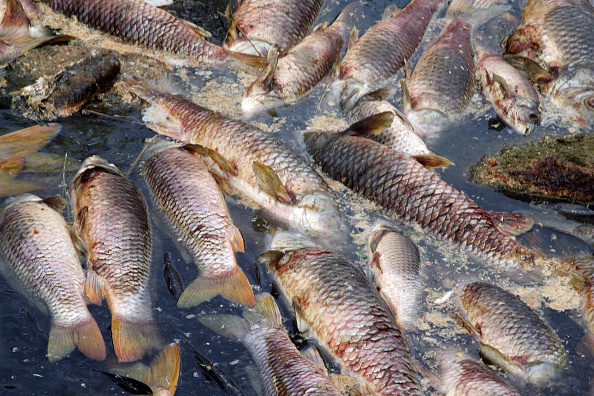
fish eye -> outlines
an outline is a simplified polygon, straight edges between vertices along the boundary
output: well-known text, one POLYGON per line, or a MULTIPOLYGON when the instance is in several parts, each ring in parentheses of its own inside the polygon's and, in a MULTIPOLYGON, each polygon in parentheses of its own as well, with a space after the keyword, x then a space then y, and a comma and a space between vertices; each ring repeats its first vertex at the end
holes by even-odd
POLYGON ((587 106, 593 109, 594 109, 594 97, 590 97, 592 98, 589 98, 587 102, 587 106))

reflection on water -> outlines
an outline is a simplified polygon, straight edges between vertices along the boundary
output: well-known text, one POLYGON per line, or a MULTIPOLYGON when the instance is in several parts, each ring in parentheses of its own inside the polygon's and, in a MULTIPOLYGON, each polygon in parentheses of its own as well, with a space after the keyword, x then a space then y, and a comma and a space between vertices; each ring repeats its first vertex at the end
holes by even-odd
MULTIPOLYGON (((584 333, 577 295, 567 283, 567 279, 551 273, 529 277, 521 271, 506 271, 426 235, 413 227, 403 226, 420 246, 426 267, 423 274, 422 316, 418 331, 410 334, 409 339, 416 359, 434 369, 436 353, 446 348, 465 348, 476 358, 479 344, 472 337, 456 327, 451 314, 458 309, 454 296, 448 298, 446 293, 466 282, 480 279, 496 283, 519 295, 548 322, 562 339, 569 354, 568 362, 559 377, 542 387, 525 389, 523 394, 588 395, 594 364, 580 343, 584 333)), ((42 314, 21 296, 13 292, 4 280, 0 280, 0 384, 3 394, 28 395, 111 395, 124 393, 98 370, 106 370, 106 364, 90 361, 77 351, 62 361, 50 364, 45 356, 50 325, 48 316, 42 314)), ((207 313, 240 313, 240 309, 219 297, 192 309, 179 310, 167 289, 162 275, 163 254, 170 251, 173 263, 187 286, 197 275, 196 265, 186 262, 162 226, 162 221, 154 215, 155 314, 165 341, 185 339, 214 362, 238 384, 246 395, 256 395, 259 380, 247 351, 241 344, 213 334, 197 322, 196 315, 207 313)), ((430 150, 453 161, 455 165, 439 172, 445 181, 467 194, 488 211, 517 211, 546 217, 547 209, 512 199, 467 181, 468 168, 484 154, 495 154, 506 144, 516 144, 554 134, 568 133, 565 128, 541 126, 529 137, 520 136, 508 128, 498 131, 487 129, 494 114, 485 104, 483 99, 476 95, 471 109, 479 116, 468 116, 462 124, 427 140, 430 150)), ((107 108, 97 107, 101 112, 129 116, 134 122, 94 115, 80 115, 63 120, 64 129, 43 151, 58 154, 80 162, 90 155, 98 154, 126 172, 144 146, 144 140, 154 134, 140 123, 141 107, 123 111, 112 104, 107 108)), ((275 133, 301 152, 300 133, 323 116, 342 117, 329 98, 319 103, 326 86, 319 86, 310 95, 291 107, 278 110, 278 119, 263 114, 252 121, 275 127, 275 133)), ((255 210, 245 207, 238 198, 228 197, 232 218, 245 237, 246 252, 238 255, 238 262, 257 292, 271 290, 271 279, 256 258, 266 250, 267 233, 255 210), (262 287, 258 286, 256 272, 260 273, 262 287)), ((352 226, 353 244, 344 251, 352 259, 364 263, 365 250, 361 244, 367 240, 367 230, 379 216, 370 204, 332 182, 337 189, 342 210, 352 226)), ((232 87, 239 92, 239 80, 229 72, 204 73, 200 71, 177 68, 172 74, 176 85, 216 108, 217 102, 211 94, 219 87, 232 87), (195 93, 208 86, 208 94, 195 93)), ((215 382, 206 380, 189 349, 180 342, 182 363, 178 394, 226 395, 215 382)), ((222 40, 224 32, 214 11, 224 11, 227 2, 209 2, 207 6, 187 0, 176 4, 178 15, 193 20, 212 32, 215 39, 222 40)), ((591 252, 591 248, 580 240, 537 225, 533 233, 541 242, 574 251, 591 252)), ((25 174, 20 177, 43 183, 49 187, 36 193, 43 196, 64 193, 75 172, 68 171, 49 174, 25 174)), ((379 18, 390 1, 371 1, 361 7, 365 16, 358 19, 359 30, 364 31, 379 18)), ((108 358, 115 359, 109 331, 110 313, 105 305, 89 307, 103 332, 108 349, 108 358)), ((33 124, 11 114, 4 99, 0 114, 0 133, 10 132, 33 124)), ((332 20, 348 1, 328 2, 322 12, 321 20, 332 20)), ((230 97, 216 109, 228 114, 236 114, 240 97, 230 97)), ((148 192, 137 166, 130 175, 148 199, 148 192)), ((437 26, 429 30, 424 46, 438 34, 442 23, 438 21, 437 26)), ((291 314, 286 305, 281 304, 287 327, 292 330, 291 314)), ((436 391, 426 386, 427 395, 436 391)), ((417 51, 412 63, 421 55, 417 51)))

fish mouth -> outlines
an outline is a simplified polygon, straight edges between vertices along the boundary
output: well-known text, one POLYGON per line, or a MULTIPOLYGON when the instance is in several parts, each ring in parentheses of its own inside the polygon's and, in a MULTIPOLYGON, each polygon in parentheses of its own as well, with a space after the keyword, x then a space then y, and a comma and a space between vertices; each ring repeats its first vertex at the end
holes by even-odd
POLYGON ((505 120, 515 131, 525 136, 530 134, 540 122, 541 119, 538 104, 533 101, 526 99, 517 99, 509 110, 509 120, 505 120))

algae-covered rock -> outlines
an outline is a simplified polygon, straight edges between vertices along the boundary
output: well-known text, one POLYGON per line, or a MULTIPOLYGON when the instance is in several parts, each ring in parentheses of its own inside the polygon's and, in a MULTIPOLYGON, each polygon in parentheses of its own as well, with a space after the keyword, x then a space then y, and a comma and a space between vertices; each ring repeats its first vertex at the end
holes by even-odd
POLYGON ((516 146, 504 148, 500 154, 495 156, 485 156, 470 169, 470 181, 489 186, 514 197, 528 200, 539 199, 557 200, 588 203, 594 202, 594 134, 582 135, 583 134, 554 138, 546 137, 542 140, 516 146))

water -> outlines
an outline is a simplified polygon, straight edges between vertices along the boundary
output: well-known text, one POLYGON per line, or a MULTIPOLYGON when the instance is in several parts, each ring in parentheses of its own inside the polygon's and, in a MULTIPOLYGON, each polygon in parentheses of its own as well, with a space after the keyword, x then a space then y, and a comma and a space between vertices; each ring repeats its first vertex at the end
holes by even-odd
MULTIPOLYGON (((518 270, 507 271, 424 234, 414 227, 403 225, 421 248, 425 265, 419 331, 408 335, 416 359, 434 370, 436 354, 445 349, 462 348, 477 358, 478 343, 454 324, 452 313, 458 311, 455 295, 443 301, 448 292, 467 282, 480 279, 493 282, 519 295, 547 321, 563 341, 569 354, 568 362, 560 375, 540 388, 532 387, 524 390, 525 394, 560 395, 585 395, 589 392, 594 364, 579 344, 585 333, 577 295, 564 279, 549 273, 537 281, 518 270)), ((91 361, 77 351, 59 362, 50 364, 45 356, 50 325, 49 318, 12 290, 4 280, 0 280, 0 382, 3 395, 111 395, 126 394, 102 373, 115 358, 109 332, 110 314, 106 306, 89 306, 103 333, 108 351, 107 363, 91 361)), ((154 310, 164 341, 180 343, 182 365, 177 394, 226 395, 215 382, 208 381, 196 364, 192 353, 181 340, 185 339, 230 376, 246 395, 258 395, 258 377, 249 354, 240 343, 215 335, 197 322, 196 316, 205 313, 238 313, 241 309, 219 298, 187 310, 179 310, 167 289, 162 274, 163 254, 170 251, 172 260, 187 286, 198 272, 194 264, 186 263, 151 207, 151 215, 154 219, 154 310)), ((431 150, 453 161, 456 165, 438 172, 444 180, 467 194, 486 210, 531 213, 547 219, 555 213, 508 197, 467 181, 468 170, 482 155, 498 153, 505 144, 518 144, 550 135, 569 134, 567 127, 558 127, 558 112, 550 106, 544 108, 551 116, 528 137, 519 136, 508 128, 498 131, 488 129, 488 121, 496 116, 479 95, 475 95, 470 113, 459 125, 430 138, 427 143, 431 150)), ((96 100, 86 107, 121 119, 91 114, 78 115, 62 120, 63 130, 43 151, 59 154, 80 163, 90 155, 97 154, 127 171, 144 146, 143 140, 154 135, 141 121, 142 102, 123 103, 118 92, 106 93, 103 101, 96 100)), ((252 121, 274 133, 306 156, 299 136, 304 129, 338 128, 346 125, 329 95, 324 95, 325 85, 320 85, 308 96, 293 106, 278 110, 278 118, 260 115, 252 121)), ((175 85, 196 100, 228 115, 237 116, 242 84, 246 78, 229 72, 182 66, 176 66, 168 72, 175 85)), ((227 197, 232 218, 245 237, 246 253, 237 255, 238 262, 257 291, 273 291, 272 282, 257 258, 266 251, 267 236, 256 210, 246 207, 236 197, 227 197), (261 274, 261 286, 257 281, 256 270, 261 274)), ((353 244, 344 252, 364 265, 366 233, 375 220, 381 217, 368 202, 339 187, 338 192, 341 207, 352 227, 353 244)), ((177 15, 195 22, 213 33, 213 41, 220 42, 225 35, 216 11, 224 12, 226 1, 201 2, 187 0, 174 5, 177 15)), ((34 192, 44 197, 65 192, 75 171, 50 174, 30 174, 22 176, 46 184, 48 188, 34 192)), ((591 248, 578 239, 536 225, 532 235, 572 251, 591 252, 591 248)), ((34 124, 11 113, 7 94, 0 101, 0 133, 6 133, 34 124)), ((356 22, 362 33, 377 21, 390 1, 370 1, 360 7, 363 14, 356 22)), ((348 1, 326 1, 320 20, 332 20, 348 1)), ((71 45, 40 49, 30 53, 57 55, 77 50, 71 45)), ((444 20, 433 21, 421 48, 425 48, 439 33, 444 20)), ((136 166, 130 177, 140 186, 148 201, 149 192, 136 166)), ((281 302, 286 326, 292 331, 291 311, 281 302)), ((33 82, 20 77, 8 85, 14 89, 33 82)), ((140 70, 144 62, 126 54, 121 60, 133 61, 140 70)), ((90 47, 106 41, 102 38, 86 41, 90 47)), ((426 394, 437 393, 424 381, 426 394)), ((25 75, 28 70, 19 70, 10 75, 25 75)), ((410 63, 415 63, 420 55, 418 50, 410 63)), ((571 222, 560 218, 559 222, 569 226, 571 222)), ((125 71, 135 70, 124 62, 125 71)), ((27 67, 22 58, 17 65, 27 67)))

